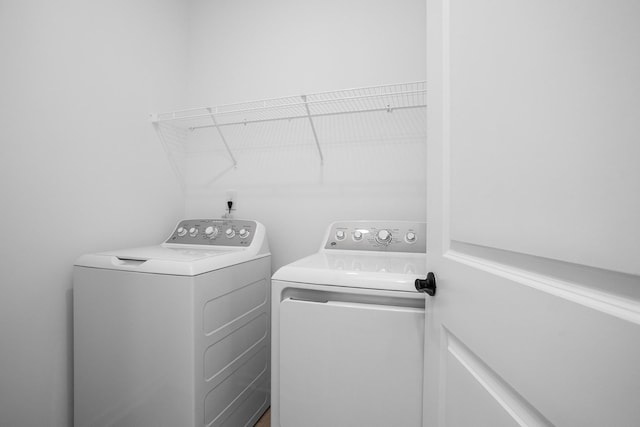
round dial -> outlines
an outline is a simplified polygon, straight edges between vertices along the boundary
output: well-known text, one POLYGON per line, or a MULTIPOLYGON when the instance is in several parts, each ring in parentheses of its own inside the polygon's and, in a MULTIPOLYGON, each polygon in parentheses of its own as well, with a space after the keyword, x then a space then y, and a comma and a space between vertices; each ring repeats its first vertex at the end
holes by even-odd
POLYGON ((225 232, 226 237, 228 238, 232 238, 234 237, 236 233, 235 232, 232 228, 228 228, 225 232))
POLYGON ((198 233, 198 228, 194 227, 191 227, 189 230, 189 234, 191 237, 195 237, 198 233))
POLYGON ((405 237, 406 242, 410 243, 414 243, 416 240, 416 234, 412 232, 408 232, 405 237))
POLYGON ((378 243, 388 245, 392 240, 392 235, 390 231, 385 229, 382 229, 377 232, 375 239, 378 243))
POLYGON ((357 230, 353 232, 353 239, 357 241, 360 241, 362 239, 363 235, 361 231, 357 230))
POLYGON ((218 235, 219 231, 220 230, 216 227, 212 226, 208 226, 205 230, 205 234, 209 239, 213 239, 218 235))
POLYGON ((181 226, 177 230, 177 235, 181 237, 185 236, 187 232, 186 228, 185 228, 181 226))
POLYGON ((241 238, 247 238, 249 235, 249 231, 248 231, 244 228, 240 230, 239 233, 238 233, 241 238))
POLYGON ((346 236, 344 231, 342 230, 337 230, 335 234, 337 240, 343 240, 345 237, 346 236))

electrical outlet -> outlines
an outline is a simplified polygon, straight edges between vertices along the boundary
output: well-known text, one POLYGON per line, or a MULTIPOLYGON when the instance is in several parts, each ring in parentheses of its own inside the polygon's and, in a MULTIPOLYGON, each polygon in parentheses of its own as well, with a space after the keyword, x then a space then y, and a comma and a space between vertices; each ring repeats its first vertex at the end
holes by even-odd
POLYGON ((236 190, 227 190, 226 193, 226 201, 232 201, 235 205, 237 193, 236 190))
POLYGON ((236 190, 227 190, 226 193, 226 204, 225 208, 226 213, 224 214, 228 217, 231 217, 231 212, 237 209, 236 194, 236 190))

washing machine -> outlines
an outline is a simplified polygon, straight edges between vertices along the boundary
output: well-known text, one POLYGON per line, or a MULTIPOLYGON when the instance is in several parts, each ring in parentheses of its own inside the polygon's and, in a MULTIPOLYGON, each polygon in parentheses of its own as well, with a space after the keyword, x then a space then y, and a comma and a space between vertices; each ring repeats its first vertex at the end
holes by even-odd
POLYGON ((331 224, 317 253, 280 268, 272 278, 272 387, 271 426, 276 427, 387 427, 391 426, 422 427, 422 405, 425 297, 415 289, 415 280, 426 274, 426 224, 418 222, 380 221, 343 221, 331 224))
POLYGON ((270 405, 270 290, 271 258, 264 226, 255 221, 231 219, 192 219, 179 222, 167 240, 159 245, 84 255, 76 261, 73 272, 74 336, 74 426, 154 427, 253 426, 270 405))

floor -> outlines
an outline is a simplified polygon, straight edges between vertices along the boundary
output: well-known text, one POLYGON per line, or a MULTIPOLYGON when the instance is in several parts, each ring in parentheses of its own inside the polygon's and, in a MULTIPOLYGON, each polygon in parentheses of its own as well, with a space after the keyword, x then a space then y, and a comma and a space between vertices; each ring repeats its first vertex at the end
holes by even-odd
POLYGON ((255 426, 256 427, 270 427, 270 409, 268 409, 265 413, 260 419, 255 426))

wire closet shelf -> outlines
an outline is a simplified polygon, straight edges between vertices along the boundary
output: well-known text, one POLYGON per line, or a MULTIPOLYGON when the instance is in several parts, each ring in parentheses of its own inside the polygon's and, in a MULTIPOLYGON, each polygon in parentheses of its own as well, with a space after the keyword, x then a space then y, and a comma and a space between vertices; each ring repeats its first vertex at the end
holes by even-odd
POLYGON ((339 115, 385 111, 389 113, 399 110, 422 108, 426 108, 426 81, 357 88, 302 95, 215 106, 203 107, 151 114, 149 118, 162 138, 158 125, 167 124, 182 130, 194 131, 206 128, 215 128, 235 166, 237 162, 224 135, 225 127, 277 121, 300 119, 308 120, 315 142, 321 163, 323 159, 320 141, 314 125, 314 119, 339 115))

